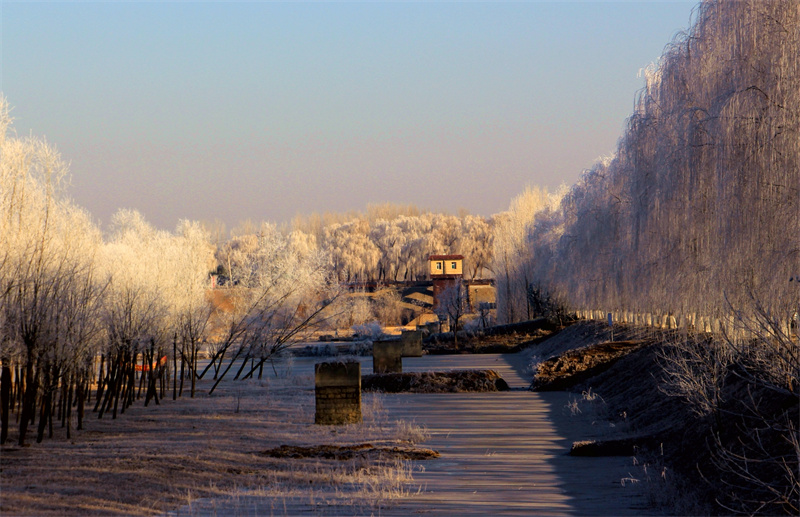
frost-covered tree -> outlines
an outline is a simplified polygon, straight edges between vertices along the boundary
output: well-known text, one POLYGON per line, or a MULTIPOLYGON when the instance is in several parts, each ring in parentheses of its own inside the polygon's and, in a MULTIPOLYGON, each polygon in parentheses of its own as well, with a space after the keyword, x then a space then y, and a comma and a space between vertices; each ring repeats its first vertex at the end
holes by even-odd
POLYGON ((217 308, 215 322, 220 333, 219 342, 212 363, 223 365, 211 392, 236 364, 235 378, 246 378, 261 371, 265 363, 327 318, 334 316, 326 308, 339 294, 338 287, 333 281, 329 258, 323 253, 306 249, 298 250, 291 240, 283 236, 274 225, 263 224, 254 240, 245 248, 239 248, 229 263, 230 281, 227 288, 228 309, 217 308))
MULTIPOLYGON (((209 273, 214 267, 215 262, 209 233, 199 223, 183 220, 179 224, 173 237, 170 253, 166 258, 173 268, 168 278, 171 284, 168 292, 173 328, 173 347, 174 383, 178 381, 177 364, 179 358, 181 365, 181 393, 187 372, 190 379, 191 396, 195 395, 197 362, 199 352, 208 335, 208 325, 212 307, 208 299, 209 273)), ((176 395, 176 387, 173 383, 173 399, 176 395)))
POLYGON ((494 217, 492 265, 497 288, 498 320, 502 322, 514 322, 532 318, 527 301, 527 293, 534 280, 531 267, 536 255, 528 246, 529 236, 533 230, 538 215, 558 202, 558 194, 550 195, 545 188, 529 187, 512 201, 508 211, 494 217))
MULTIPOLYGON (((19 138, 14 134, 7 100, 0 96, 0 358, 3 364, 2 441, 8 436, 10 400, 7 394, 12 382, 12 366, 16 365, 14 380, 20 406, 18 441, 24 445, 29 425, 35 422, 39 411, 37 441, 41 441, 47 427, 52 432, 55 405, 60 388, 85 390, 87 385, 87 360, 92 356, 96 329, 93 321, 99 294, 93 277, 100 233, 85 212, 68 201, 64 193, 68 170, 58 151, 44 140, 35 137, 19 138)), ((84 410, 80 405, 79 422, 84 410)))
POLYGON ((401 230, 402 236, 398 268, 403 270, 401 280, 408 281, 424 278, 427 273, 427 258, 432 253, 427 238, 432 229, 432 214, 423 214, 418 217, 399 217, 397 223, 401 230))
MULTIPOLYGON (((672 393, 682 393, 705 414, 719 414, 719 386, 734 364, 737 377, 746 376, 749 387, 796 399, 800 382, 800 345, 792 333, 791 319, 800 306, 800 292, 793 280, 800 269, 800 9, 795 1, 745 1, 705 0, 698 6, 694 25, 668 45, 658 64, 645 69, 645 84, 614 155, 595 164, 562 199, 559 207, 537 214, 532 229, 511 231, 523 248, 495 237, 495 272, 498 279, 498 310, 517 318, 512 285, 504 283, 507 261, 528 262, 521 275, 575 308, 622 313, 659 326, 682 326, 686 331, 713 332, 725 345, 714 351, 701 339, 684 342, 667 360, 666 378, 672 393)), ((763 428, 778 429, 790 452, 773 455, 764 449, 757 430, 743 429, 737 445, 715 442, 715 454, 724 469, 724 484, 752 489, 753 501, 731 491, 719 499, 729 512, 798 512, 797 458, 799 449, 796 422, 768 419, 754 402, 744 409, 763 428), (769 480, 755 473, 770 471, 769 480)), ((508 220, 495 228, 519 228, 508 220)))
MULTIPOLYGON (((110 410, 114 419, 120 409, 123 413, 136 399, 136 367, 140 360, 142 366, 150 366, 166 352, 172 323, 170 316, 176 302, 166 295, 174 284, 171 265, 164 252, 169 253, 171 234, 157 230, 144 220, 141 214, 132 210, 119 210, 112 218, 110 239, 103 249, 102 271, 109 284, 102 317, 108 339, 104 352, 107 368, 104 381, 105 397, 98 401, 99 418, 110 410)), ((150 367, 147 371, 147 403, 153 397, 158 404, 155 369, 150 367)))
POLYGON ((346 282, 361 281, 359 282, 372 281, 376 278, 376 272, 380 257, 378 247, 369 239, 369 224, 360 218, 346 223, 329 226, 324 228, 324 247, 328 250, 340 280, 346 282))
POLYGON ((378 269, 378 280, 387 281, 397 281, 400 270, 400 262, 403 242, 406 236, 403 234, 402 230, 395 220, 390 220, 380 219, 373 224, 371 229, 370 238, 375 244, 379 252, 378 269))
POLYGON ((434 310, 440 321, 449 321, 450 329, 453 333, 454 343, 458 347, 458 335, 459 325, 468 308, 467 291, 462 281, 456 280, 446 286, 439 294, 437 298, 437 304, 434 310))
POLYGON ((373 297, 374 311, 378 319, 384 326, 391 326, 401 324, 403 309, 401 302, 401 297, 397 290, 393 288, 387 288, 377 291, 373 297))
POLYGON ((491 263, 493 243, 493 232, 492 221, 479 216, 467 215, 461 219, 461 235, 456 253, 464 256, 465 277, 472 280, 482 275, 485 270, 491 267, 491 263))

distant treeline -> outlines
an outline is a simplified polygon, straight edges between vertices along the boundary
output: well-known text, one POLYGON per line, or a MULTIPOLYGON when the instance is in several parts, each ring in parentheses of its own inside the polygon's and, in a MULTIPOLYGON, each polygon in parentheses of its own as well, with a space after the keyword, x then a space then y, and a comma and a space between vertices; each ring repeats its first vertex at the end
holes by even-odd
MULTIPOLYGON (((371 205, 366 213, 357 213, 314 215, 295 218, 290 229, 281 230, 299 254, 324 253, 338 279, 343 282, 364 282, 411 281, 429 278, 428 257, 432 254, 462 254, 465 258, 465 277, 471 279, 490 276, 493 220, 484 217, 465 214, 457 216, 440 213, 423 212, 413 206, 403 206, 388 203, 379 205, 371 205)), ((249 255, 257 246, 259 233, 277 231, 277 227, 270 223, 262 223, 258 227, 251 225, 233 231, 234 237, 220 244, 217 255, 223 274, 235 264, 239 257, 249 255)))

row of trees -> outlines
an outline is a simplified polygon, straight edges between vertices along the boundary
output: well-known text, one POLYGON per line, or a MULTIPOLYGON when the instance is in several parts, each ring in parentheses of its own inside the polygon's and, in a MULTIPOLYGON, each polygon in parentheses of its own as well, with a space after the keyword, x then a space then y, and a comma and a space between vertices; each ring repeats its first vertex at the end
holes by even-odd
MULTIPOLYGON (((296 252, 303 254, 322 252, 328 256, 340 282, 389 282, 422 280, 428 278, 428 255, 445 253, 465 255, 465 276, 473 280, 490 274, 494 220, 466 214, 458 216, 420 211, 416 208, 387 204, 368 207, 367 213, 328 214, 326 217, 315 215, 294 219, 291 229, 284 231, 296 252)), ((220 245, 218 257, 224 271, 230 266, 235 268, 236 255, 254 247, 262 230, 251 225, 236 232, 232 239, 220 245)))
POLYGON ((198 354, 207 341, 214 343, 216 378, 223 379, 234 361, 251 359, 255 369, 317 321, 336 296, 337 286, 331 275, 330 260, 320 251, 301 250, 295 241, 266 226, 251 245, 227 265, 237 287, 227 291, 222 301, 209 297, 209 273, 216 268, 215 249, 206 230, 197 222, 181 221, 173 233, 152 228, 136 211, 122 210, 115 214, 105 236, 87 214, 66 197, 67 167, 54 147, 38 137, 19 138, 14 132, 7 101, 0 96, 0 335, 2 443, 8 438, 12 412, 16 415, 19 443, 24 444, 30 427, 38 422, 36 438, 40 442, 46 433, 52 436, 54 419, 68 430, 82 428, 88 403, 101 419, 107 413, 114 419, 140 397, 158 403, 171 377, 173 399, 184 391, 184 380, 194 396, 198 354))
POLYGON ((503 319, 511 322, 528 316, 520 307, 528 286, 540 286, 568 301, 572 307, 722 318, 759 302, 764 311, 787 320, 798 308, 800 289, 794 280, 800 273, 800 75, 798 13, 795 2, 736 2, 706 1, 699 6, 695 25, 668 45, 659 65, 646 71, 647 86, 638 95, 635 111, 615 155, 597 163, 570 189, 555 196, 533 188, 515 199, 509 212, 496 220, 494 243, 494 267, 499 284, 498 295, 518 301, 497 303, 503 319))
MULTIPOLYGON (((230 374, 237 378, 260 374, 266 361, 324 320, 331 329, 372 318, 359 298, 340 297, 340 283, 415 280, 427 277, 427 257, 432 253, 459 253, 465 255, 469 278, 484 275, 491 262, 492 221, 478 216, 436 214, 391 204, 369 206, 367 212, 296 218, 288 232, 270 224, 240 228, 231 239, 223 242, 221 233, 197 222, 181 221, 173 233, 154 228, 136 211, 120 210, 103 233, 86 212, 67 197, 68 169, 56 149, 41 138, 16 136, 6 99, 0 97, 0 312, 2 441, 7 440, 12 414, 19 425, 18 440, 24 444, 30 426, 38 423, 36 440, 53 433, 54 416, 66 429, 82 428, 88 403, 100 418, 124 412, 139 397, 158 403, 171 379, 173 399, 183 393, 185 383, 193 397, 196 380, 212 370, 217 383, 230 374), (209 291, 209 272, 223 270, 227 289, 209 291), (197 373, 198 352, 203 348, 213 352, 206 370, 197 373)), ((399 320, 398 301, 384 296, 374 308, 389 320, 399 320)))
POLYGON ((11 120, 6 100, 0 97, 0 344, 2 351, 2 390, 0 394, 2 414, 2 441, 8 436, 11 397, 19 403, 20 443, 24 442, 29 423, 35 422, 35 408, 41 407, 39 440, 45 431, 44 426, 52 416, 52 398, 61 378, 68 379, 76 396, 87 383, 87 361, 91 360, 90 344, 98 333, 97 304, 91 303, 102 289, 96 281, 95 264, 100 262, 99 234, 86 213, 60 196, 66 177, 66 167, 55 150, 43 141, 31 138, 16 138, 10 131, 11 120), (11 391, 12 369, 16 365, 16 393, 11 391))
POLYGON ((501 320, 511 321, 528 318, 524 307, 543 293, 575 308, 646 316, 649 321, 672 322, 684 328, 720 332, 713 346, 705 339, 687 339, 674 345, 664 357, 666 391, 684 397, 700 415, 710 417, 709 436, 718 464, 726 469, 722 479, 733 488, 719 501, 730 511, 799 511, 800 483, 796 467, 800 449, 796 410, 800 385, 800 347, 797 330, 800 301, 800 46, 800 10, 796 1, 744 1, 706 0, 697 8, 695 24, 668 45, 658 65, 645 70, 646 82, 615 154, 592 167, 556 204, 540 191, 527 192, 514 201, 509 216, 510 237, 495 236, 495 267, 498 283, 498 312, 501 320), (749 419, 729 442, 720 439, 719 416, 725 414, 724 384, 745 378, 752 401, 743 402, 739 420, 749 419), (787 413, 765 414, 753 394, 789 401, 787 413), (777 433, 781 448, 765 448, 767 434, 777 433))

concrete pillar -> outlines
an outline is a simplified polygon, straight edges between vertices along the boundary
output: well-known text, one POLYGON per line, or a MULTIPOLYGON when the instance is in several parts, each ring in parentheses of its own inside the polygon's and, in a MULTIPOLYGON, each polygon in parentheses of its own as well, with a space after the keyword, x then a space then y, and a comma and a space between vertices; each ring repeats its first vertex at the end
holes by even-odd
POLYGON ((373 341, 373 373, 377 374, 384 373, 402 373, 403 342, 394 340, 392 341, 373 341))
POLYGON ((427 322, 426 326, 428 330, 429 334, 433 334, 441 332, 440 331, 440 325, 438 321, 427 322))
POLYGON ((361 403, 361 372, 360 363, 356 361, 344 362, 319 363, 315 365, 315 393, 316 403, 315 424, 326 425, 339 425, 357 423, 362 422, 361 403))
POLYGON ((422 347, 422 331, 401 331, 401 343, 403 343, 403 348, 402 357, 421 357, 423 352, 422 347))

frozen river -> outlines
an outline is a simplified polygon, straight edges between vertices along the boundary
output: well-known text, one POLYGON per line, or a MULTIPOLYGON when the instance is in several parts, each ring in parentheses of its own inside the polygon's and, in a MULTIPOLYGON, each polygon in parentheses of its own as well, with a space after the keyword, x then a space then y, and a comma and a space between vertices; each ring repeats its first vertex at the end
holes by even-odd
MULTIPOLYGON (((561 392, 538 393, 526 391, 531 381, 523 354, 483 354, 479 355, 445 355, 403 359, 403 371, 429 371, 453 369, 495 369, 508 383, 513 391, 489 393, 385 394, 383 403, 390 419, 403 419, 426 427, 432 437, 422 445, 441 452, 441 459, 423 462, 424 470, 413 475, 426 491, 399 503, 397 507, 381 510, 382 515, 428 514, 433 515, 641 515, 647 512, 641 487, 620 482, 632 472, 632 459, 623 457, 597 458, 572 457, 567 454, 573 441, 589 438, 592 428, 571 415, 566 407, 572 395, 561 392)), ((371 358, 363 358, 361 374, 372 373, 371 358)), ((302 359, 294 364, 301 369, 313 367, 313 361, 302 359)))
MULTIPOLYGON (((352 510, 359 515, 493 515, 640 515, 648 513, 642 485, 620 482, 634 471, 631 458, 621 457, 599 458, 572 457, 568 452, 573 441, 594 438, 598 431, 585 416, 571 416, 566 406, 575 395, 560 392, 538 393, 526 391, 531 381, 523 354, 447 355, 403 359, 403 371, 430 371, 454 369, 494 369, 511 385, 512 391, 488 393, 383 394, 383 406, 389 419, 414 422, 427 428, 431 438, 419 445, 440 451, 440 459, 419 462, 413 478, 424 490, 374 511, 352 510)), ((235 507, 214 503, 213 508, 197 506, 187 513, 194 515, 257 515, 267 503, 254 499, 239 501, 235 507)), ((291 367, 295 375, 313 379, 313 367, 321 358, 294 358, 291 367)), ((363 375, 373 372, 371 357, 361 358, 363 375)), ((313 510, 290 507, 287 513, 318 513, 313 510)), ((347 515, 347 509, 340 508, 335 515, 347 515)))

